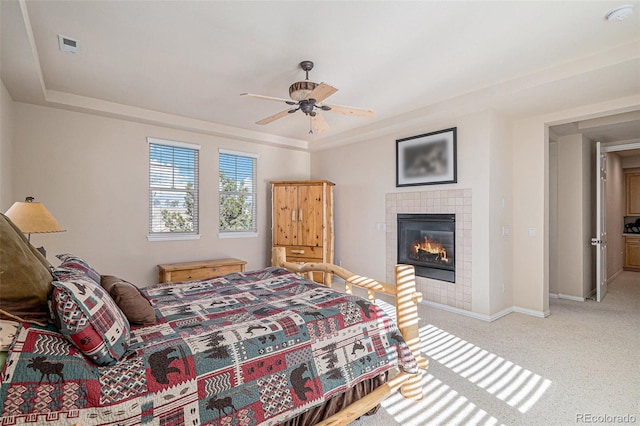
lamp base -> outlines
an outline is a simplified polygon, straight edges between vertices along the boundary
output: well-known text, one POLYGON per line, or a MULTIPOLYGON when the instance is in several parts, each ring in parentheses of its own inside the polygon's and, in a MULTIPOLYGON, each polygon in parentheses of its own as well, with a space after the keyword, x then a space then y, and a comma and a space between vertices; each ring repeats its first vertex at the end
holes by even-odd
POLYGON ((46 259, 46 251, 44 247, 42 246, 38 248, 35 249, 38 250, 46 259))

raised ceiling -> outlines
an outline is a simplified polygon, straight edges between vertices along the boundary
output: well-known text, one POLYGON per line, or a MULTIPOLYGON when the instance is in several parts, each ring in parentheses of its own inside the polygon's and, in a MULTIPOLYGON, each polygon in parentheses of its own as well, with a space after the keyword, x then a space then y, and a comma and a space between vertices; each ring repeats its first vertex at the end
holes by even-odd
POLYGON ((1 77, 14 101, 48 105, 195 130, 242 139, 307 148, 309 144, 354 140, 373 133, 390 132, 408 122, 414 123, 459 98, 470 108, 493 108, 511 115, 534 114, 640 94, 640 2, 634 0, 635 13, 623 22, 608 22, 604 15, 622 2, 616 1, 414 1, 331 1, 34 1, 0 0, 2 26, 1 77), (330 98, 330 103, 374 109, 373 121, 323 112, 330 128, 324 135, 310 134, 308 119, 299 112, 262 127, 254 122, 284 109, 286 105, 239 96, 243 91, 284 98, 291 83, 305 78, 298 65, 302 59, 316 62, 309 79, 334 85, 340 90, 330 98), (58 33, 79 40, 80 53, 62 52, 58 46, 58 33))

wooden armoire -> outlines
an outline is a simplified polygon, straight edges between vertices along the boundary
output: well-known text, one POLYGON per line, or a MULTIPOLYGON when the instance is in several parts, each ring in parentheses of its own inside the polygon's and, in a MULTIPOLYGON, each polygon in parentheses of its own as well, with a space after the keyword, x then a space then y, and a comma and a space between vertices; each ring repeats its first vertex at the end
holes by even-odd
MULTIPOLYGON (((333 263, 334 259, 333 191, 334 183, 324 180, 311 180, 309 181, 272 181, 272 247, 285 247, 288 261, 305 263, 314 262, 322 262, 333 263)), ((323 273, 314 274, 314 281, 330 284, 330 276, 323 277, 323 273)))

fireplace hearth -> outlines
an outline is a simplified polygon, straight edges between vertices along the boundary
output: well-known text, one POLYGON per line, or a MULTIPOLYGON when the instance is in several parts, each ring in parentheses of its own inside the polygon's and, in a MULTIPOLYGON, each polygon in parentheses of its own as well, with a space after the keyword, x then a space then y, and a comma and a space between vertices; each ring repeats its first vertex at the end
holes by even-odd
POLYGON ((417 276, 455 283, 455 214, 397 214, 398 227, 398 236, 397 240, 398 250, 398 263, 414 265, 417 276))

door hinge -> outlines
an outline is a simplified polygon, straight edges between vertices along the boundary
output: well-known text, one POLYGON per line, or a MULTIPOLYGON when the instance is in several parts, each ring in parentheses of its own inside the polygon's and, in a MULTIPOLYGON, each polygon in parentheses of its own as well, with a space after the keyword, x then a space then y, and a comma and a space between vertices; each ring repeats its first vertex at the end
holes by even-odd
POLYGON ((594 246, 601 244, 602 242, 601 240, 596 238, 592 238, 591 241, 591 245, 594 246))

